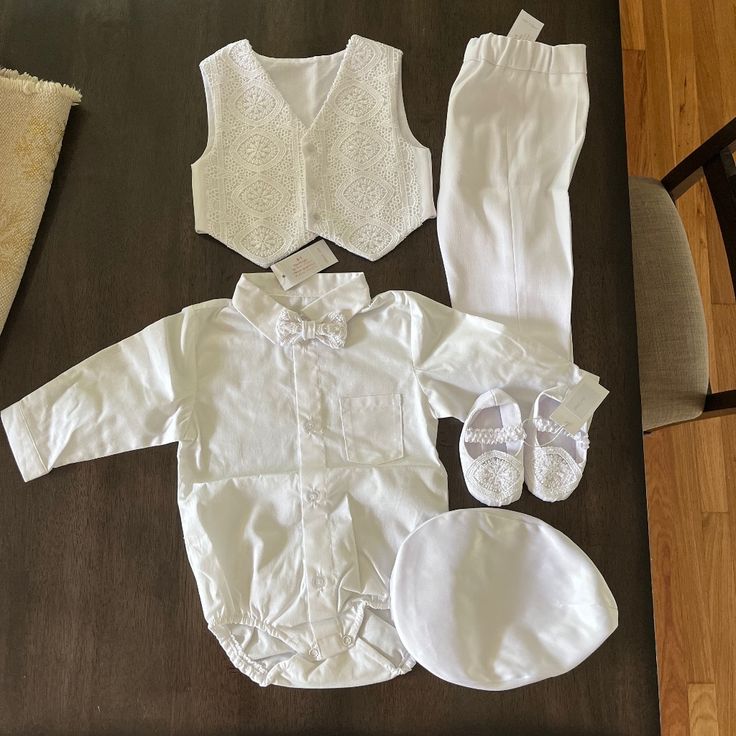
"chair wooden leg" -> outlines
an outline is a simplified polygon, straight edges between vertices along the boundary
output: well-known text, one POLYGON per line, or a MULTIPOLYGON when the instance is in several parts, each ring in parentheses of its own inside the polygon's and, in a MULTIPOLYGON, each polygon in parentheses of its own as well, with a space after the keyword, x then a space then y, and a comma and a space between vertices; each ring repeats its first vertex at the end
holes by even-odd
POLYGON ((719 156, 708 161, 703 168, 707 183, 712 197, 722 234, 731 274, 732 282, 736 292, 736 165, 730 151, 724 149, 719 156))
POLYGON ((702 174, 702 170, 707 162, 717 158, 724 150, 732 150, 736 148, 736 118, 734 118, 704 142, 694 151, 679 163, 663 177, 662 183, 665 188, 675 200, 691 187, 702 174))
POLYGON ((736 390, 730 390, 708 394, 706 397, 703 413, 694 421, 732 414, 736 412, 736 390))

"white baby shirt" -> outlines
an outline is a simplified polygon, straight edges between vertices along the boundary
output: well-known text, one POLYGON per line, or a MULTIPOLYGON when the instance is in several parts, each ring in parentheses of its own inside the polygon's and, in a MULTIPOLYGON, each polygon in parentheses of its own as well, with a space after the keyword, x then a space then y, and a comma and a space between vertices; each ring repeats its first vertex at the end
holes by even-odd
POLYGON ((463 420, 478 394, 499 386, 519 400, 526 412, 540 390, 578 382, 584 372, 539 344, 521 342, 503 325, 461 313, 412 292, 390 291, 371 299, 364 276, 358 273, 317 274, 285 293, 272 273, 243 274, 233 297, 193 305, 90 357, 3 411, 2 420, 24 480, 31 480, 65 464, 143 447, 178 441, 178 499, 185 543, 208 625, 236 667, 258 683, 310 688, 354 686, 386 680, 407 671, 414 663, 394 628, 389 610, 389 578, 400 543, 425 520, 447 510, 446 474, 435 449, 437 418, 453 416, 463 420))

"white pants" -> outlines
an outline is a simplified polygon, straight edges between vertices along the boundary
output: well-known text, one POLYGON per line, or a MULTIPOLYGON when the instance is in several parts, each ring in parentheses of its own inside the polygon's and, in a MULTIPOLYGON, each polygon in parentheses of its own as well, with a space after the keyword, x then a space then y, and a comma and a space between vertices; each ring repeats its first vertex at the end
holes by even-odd
POLYGON ((517 327, 525 337, 538 339, 564 355, 572 357, 570 316, 573 272, 568 186, 584 139, 589 101, 584 44, 554 46, 488 34, 469 41, 462 68, 450 94, 437 212, 438 232, 453 307, 517 327))

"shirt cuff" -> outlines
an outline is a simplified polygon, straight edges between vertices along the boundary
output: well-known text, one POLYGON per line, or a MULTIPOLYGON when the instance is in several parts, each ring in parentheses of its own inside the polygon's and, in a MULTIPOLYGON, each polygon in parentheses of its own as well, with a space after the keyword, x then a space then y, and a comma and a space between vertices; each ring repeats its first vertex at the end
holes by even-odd
POLYGON ((16 462, 24 480, 27 482, 46 474, 49 472, 39 455, 36 445, 25 418, 19 401, 0 412, 0 417, 6 433, 16 462))

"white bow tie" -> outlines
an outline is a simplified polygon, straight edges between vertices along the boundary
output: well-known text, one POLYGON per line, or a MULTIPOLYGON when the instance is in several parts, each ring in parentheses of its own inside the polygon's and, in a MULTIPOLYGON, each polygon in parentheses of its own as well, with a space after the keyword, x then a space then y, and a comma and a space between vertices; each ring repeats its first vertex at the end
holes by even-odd
POLYGON ((279 315, 276 326, 279 345, 291 345, 295 343, 316 339, 329 347, 334 349, 343 347, 346 341, 347 327, 345 318, 341 312, 337 311, 330 312, 320 321, 308 321, 291 310, 284 308, 279 315))

